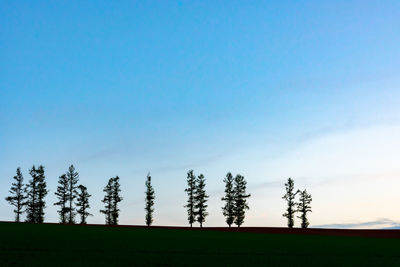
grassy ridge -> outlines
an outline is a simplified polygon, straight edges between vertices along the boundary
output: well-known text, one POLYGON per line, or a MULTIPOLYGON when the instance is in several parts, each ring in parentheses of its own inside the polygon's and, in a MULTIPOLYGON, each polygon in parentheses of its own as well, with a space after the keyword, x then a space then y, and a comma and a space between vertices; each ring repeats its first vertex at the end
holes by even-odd
POLYGON ((196 231, 165 229, 128 228, 48 224, 40 225, 8 223, 0 223, 0 265, 73 266, 99 266, 170 265, 229 266, 264 265, 270 264, 284 266, 306 265, 355 266, 400 266, 400 239, 395 239, 299 235, 262 234, 207 231, 196 231))

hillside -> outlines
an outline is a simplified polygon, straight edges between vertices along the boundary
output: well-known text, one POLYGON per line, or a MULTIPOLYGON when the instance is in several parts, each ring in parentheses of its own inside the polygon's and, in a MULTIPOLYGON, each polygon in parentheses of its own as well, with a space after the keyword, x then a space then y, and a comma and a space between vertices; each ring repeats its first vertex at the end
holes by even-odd
POLYGON ((168 265, 229 266, 267 265, 292 266, 296 265, 353 266, 400 266, 400 238, 385 238, 292 234, 251 233, 247 232, 225 232, 221 231, 177 229, 136 227, 119 227, 46 224, 38 225, 22 223, 14 223, 0 222, 0 265, 61 266, 101 266, 168 265))

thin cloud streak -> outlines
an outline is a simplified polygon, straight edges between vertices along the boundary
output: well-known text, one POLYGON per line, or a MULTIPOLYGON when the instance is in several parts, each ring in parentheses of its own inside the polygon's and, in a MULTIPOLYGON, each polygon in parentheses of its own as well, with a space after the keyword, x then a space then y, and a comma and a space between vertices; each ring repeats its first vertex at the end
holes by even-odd
POLYGON ((317 225, 310 227, 313 228, 334 228, 345 229, 366 228, 372 228, 383 229, 395 229, 400 228, 400 222, 385 218, 384 218, 373 221, 362 222, 356 223, 347 223, 331 224, 317 225))

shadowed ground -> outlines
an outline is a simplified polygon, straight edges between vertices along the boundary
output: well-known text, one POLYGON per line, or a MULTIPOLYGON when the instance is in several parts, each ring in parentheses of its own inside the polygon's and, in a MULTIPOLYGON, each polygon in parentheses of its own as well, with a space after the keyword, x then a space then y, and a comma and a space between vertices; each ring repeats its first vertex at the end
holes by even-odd
MULTIPOLYGON (((400 266, 400 239, 396 238, 387 238, 321 235, 321 232, 307 235, 300 230, 293 234, 282 228, 242 228, 242 231, 254 231, 252 232, 237 232, 237 229, 232 229, 233 232, 225 232, 226 228, 214 228, 199 230, 188 230, 187 228, 147 227, 111 227, 90 225, 86 226, 49 224, 37 225, 22 223, 11 223, 1 222, 0 227, 0 265, 69 266, 120 266, 153 265, 174 266, 178 265, 219 266, 277 265, 282 266, 316 265, 321 266, 400 266), (260 233, 262 229, 279 229, 274 233, 260 233)), ((392 231, 392 237, 399 231, 392 231)), ((310 229, 310 233, 318 229, 310 229)))

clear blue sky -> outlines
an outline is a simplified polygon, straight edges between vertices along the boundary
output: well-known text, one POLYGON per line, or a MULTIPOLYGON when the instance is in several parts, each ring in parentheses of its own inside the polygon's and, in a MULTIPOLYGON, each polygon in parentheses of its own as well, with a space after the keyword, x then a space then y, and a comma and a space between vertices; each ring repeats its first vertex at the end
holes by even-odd
MULTIPOLYGON (((299 187, 307 187, 315 197, 311 225, 377 222, 400 222, 400 212, 393 213, 397 193, 392 189, 399 186, 400 127, 400 3, 395 1, 113 1, 0 1, 0 197, 5 198, 16 168, 20 165, 27 180, 29 168, 34 164, 45 164, 50 192, 47 199, 46 220, 57 221, 54 193, 58 177, 73 163, 80 173, 80 182, 87 186, 92 196, 92 223, 101 223, 105 220, 99 212, 103 195, 102 189, 111 176, 120 175, 123 193, 121 223, 143 224, 144 220, 143 201, 146 172, 152 172, 157 197, 155 224, 186 225, 184 208, 186 171, 193 168, 197 174, 204 172, 210 196, 210 215, 205 225, 224 225, 221 213, 222 180, 227 171, 243 174, 249 182, 250 208, 245 225, 283 226, 286 221, 282 218, 284 181, 291 175, 299 187), (336 201, 327 195, 341 193, 344 200, 336 201), (379 198, 371 201, 372 194, 378 194, 379 198), (354 195, 352 189, 359 188, 354 195)), ((12 211, 5 201, 0 201, 0 220, 12 219, 12 211)))

